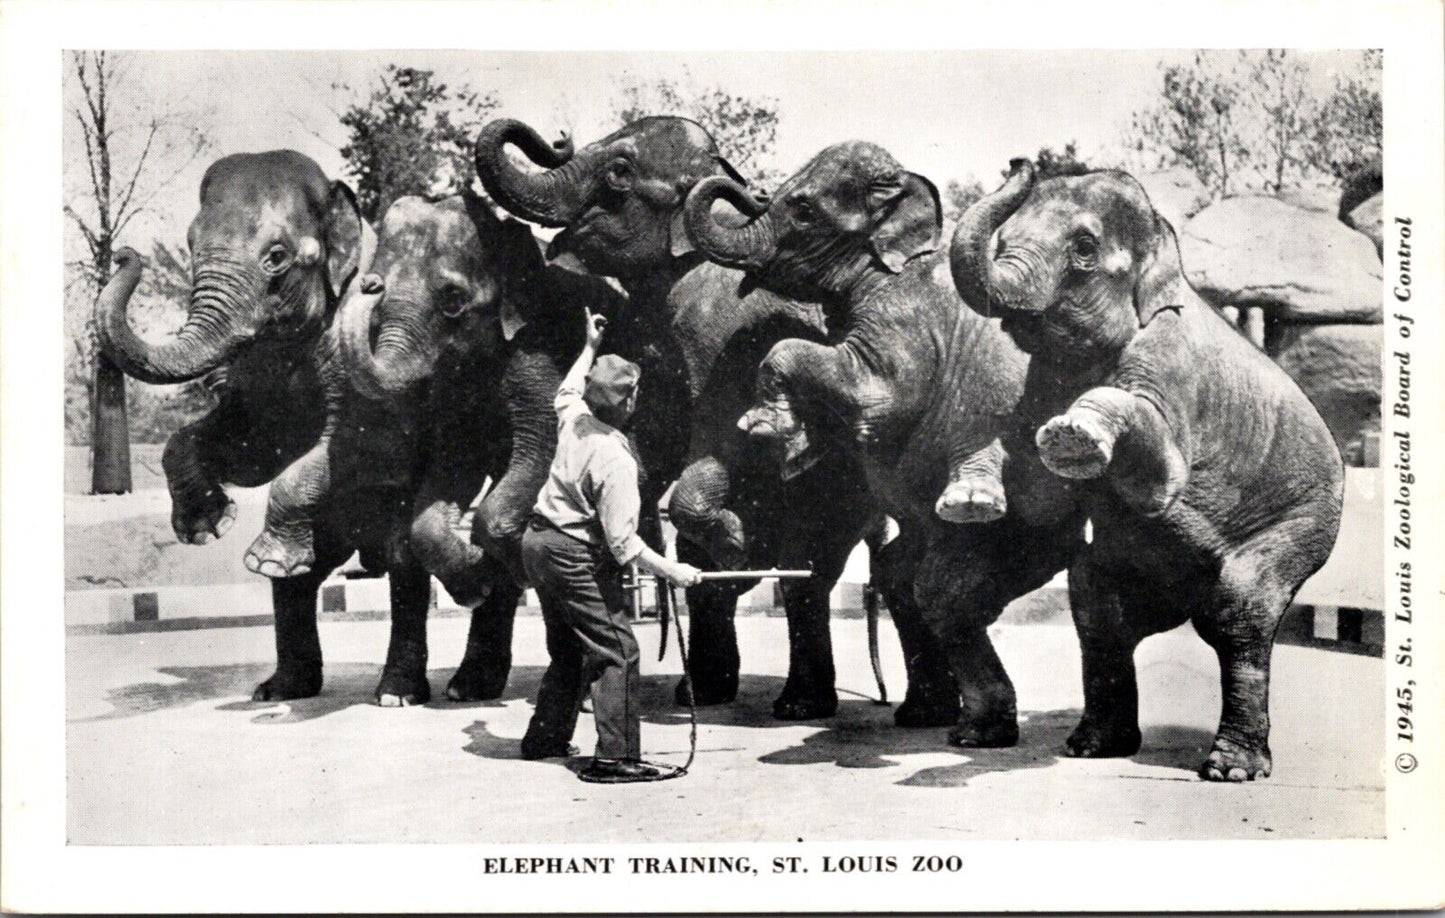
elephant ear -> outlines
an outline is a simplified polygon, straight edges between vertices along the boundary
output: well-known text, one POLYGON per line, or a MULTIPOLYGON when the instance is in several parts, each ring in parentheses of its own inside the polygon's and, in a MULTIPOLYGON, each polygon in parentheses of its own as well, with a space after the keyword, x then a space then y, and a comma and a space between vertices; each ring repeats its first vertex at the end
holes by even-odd
POLYGON ((1154 244, 1139 272, 1135 283, 1134 299, 1140 327, 1144 327, 1163 310, 1181 310, 1184 300, 1184 281, 1176 236, 1166 219, 1154 215, 1154 244))
POLYGON ((521 329, 529 323, 535 310, 534 299, 541 274, 545 269, 545 263, 537 241, 528 225, 507 217, 498 227, 497 238, 505 273, 512 279, 506 286, 500 310, 500 319, 504 340, 511 341, 521 329))
POLYGON ((499 312, 499 318, 505 340, 510 341, 529 321, 532 310, 530 303, 538 277, 545 265, 538 243, 528 226, 514 219, 498 217, 489 203, 468 185, 461 192, 465 206, 483 244, 492 254, 489 262, 510 281, 504 285, 499 312))
POLYGON ((936 186, 927 178, 912 172, 903 172, 897 176, 877 181, 869 188, 867 195, 868 207, 876 222, 869 238, 874 254, 889 271, 897 273, 912 259, 937 250, 940 241, 942 217, 940 197, 936 186))
MULTIPOLYGON (((366 253, 369 229, 362 218, 354 194, 350 188, 340 181, 332 182, 328 203, 326 221, 326 241, 327 247, 326 266, 328 282, 333 296, 339 298, 349 282, 362 268, 363 262, 369 265, 370 255, 366 253)), ((373 235, 370 241, 371 254, 374 254, 375 240, 373 235)))

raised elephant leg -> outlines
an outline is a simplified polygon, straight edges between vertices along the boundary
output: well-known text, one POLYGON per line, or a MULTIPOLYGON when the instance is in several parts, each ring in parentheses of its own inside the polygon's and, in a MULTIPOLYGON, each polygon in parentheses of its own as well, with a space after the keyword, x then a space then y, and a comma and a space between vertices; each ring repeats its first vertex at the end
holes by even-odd
POLYGON ((224 397, 216 409, 199 419, 182 427, 168 439, 162 455, 162 462, 172 503, 171 520, 177 539, 183 544, 204 544, 225 534, 234 522, 237 508, 221 486, 218 462, 238 428, 246 424, 243 413, 233 400, 224 397))
POLYGON ((352 548, 324 530, 318 533, 316 562, 310 571, 300 576, 273 579, 272 589, 277 665, 274 674, 257 686, 252 696, 255 701, 276 701, 310 697, 319 693, 322 685, 322 657, 317 626, 317 595, 324 579, 351 554, 352 548))
POLYGON ((952 464, 949 483, 935 504, 935 514, 945 521, 957 523, 980 523, 993 521, 1003 517, 1007 511, 1007 503, 1003 481, 1003 467, 1006 456, 1002 442, 996 438, 985 448, 959 457, 952 464))
POLYGON ((265 528, 247 550, 244 561, 250 571, 274 578, 300 575, 309 571, 316 557, 315 538, 316 521, 322 505, 332 489, 332 441, 339 426, 344 395, 350 388, 345 372, 336 356, 333 339, 326 337, 322 341, 324 365, 321 370, 325 413, 322 427, 315 443, 275 478, 269 489, 265 528))
POLYGON ((389 583, 391 614, 391 632, 386 662, 375 694, 378 704, 384 707, 395 707, 425 704, 431 696, 426 670, 428 656, 426 626, 430 603, 430 575, 408 552, 400 552, 403 556, 389 569, 389 583))
POLYGON ((492 586, 482 549, 457 533, 462 514, 481 489, 486 476, 479 463, 465 455, 451 455, 447 442, 434 443, 428 471, 414 500, 408 541, 410 551, 427 571, 438 578, 454 600, 462 606, 473 607, 481 603, 492 586))
POLYGON ((489 556, 483 560, 480 575, 491 585, 481 602, 473 608, 464 656, 446 691, 447 698, 454 701, 478 701, 499 698, 505 690, 512 662, 512 645, 515 614, 524 589, 500 563, 489 556))
POLYGON ((669 518, 676 527, 680 538, 691 541, 703 549, 719 569, 740 569, 745 565, 748 549, 743 523, 738 514, 728 507, 733 488, 731 470, 716 457, 708 456, 691 464, 678 479, 669 504, 669 518))
POLYGON ((314 531, 316 515, 331 486, 330 437, 324 435, 316 444, 272 482, 269 490, 265 527, 246 551, 244 562, 249 571, 273 578, 298 576, 308 572, 315 560, 314 531))
POLYGON ((895 724, 900 727, 915 728, 948 726, 957 722, 960 711, 959 690, 935 635, 929 630, 914 594, 913 583, 922 546, 918 532, 905 528, 900 536, 884 547, 877 557, 879 585, 900 639, 908 681, 905 698, 894 713, 895 724))
POLYGON ((1066 741, 1066 754, 1076 757, 1132 756, 1139 748, 1142 739, 1138 723, 1138 695, 1134 653, 1142 638, 1180 625, 1188 616, 1183 598, 1175 602, 1151 602, 1127 587, 1138 573, 1102 568, 1087 549, 1076 558, 1069 570, 1069 597, 1081 649, 1085 704, 1081 720, 1066 741))

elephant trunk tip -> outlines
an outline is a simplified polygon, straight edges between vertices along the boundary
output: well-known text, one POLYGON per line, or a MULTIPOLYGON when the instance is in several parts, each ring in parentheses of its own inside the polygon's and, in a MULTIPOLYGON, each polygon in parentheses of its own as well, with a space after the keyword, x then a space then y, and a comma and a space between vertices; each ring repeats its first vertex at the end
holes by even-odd
POLYGON ((193 291, 191 306, 185 323, 169 343, 154 345, 140 338, 130 327, 128 315, 129 303, 142 278, 145 259, 133 248, 123 247, 111 255, 115 270, 102 289, 94 307, 99 346, 108 358, 126 374, 148 384, 163 385, 187 382, 208 373, 224 361, 228 352, 241 338, 230 317, 219 313, 198 291, 193 291))
POLYGON ((486 192, 507 210, 528 220, 547 226, 565 226, 578 215, 583 205, 583 184, 571 136, 565 132, 550 144, 532 127, 516 119, 497 119, 484 126, 474 145, 473 159, 478 178, 486 192), (516 147, 527 160, 545 171, 529 172, 512 161, 505 150, 508 145, 516 147))

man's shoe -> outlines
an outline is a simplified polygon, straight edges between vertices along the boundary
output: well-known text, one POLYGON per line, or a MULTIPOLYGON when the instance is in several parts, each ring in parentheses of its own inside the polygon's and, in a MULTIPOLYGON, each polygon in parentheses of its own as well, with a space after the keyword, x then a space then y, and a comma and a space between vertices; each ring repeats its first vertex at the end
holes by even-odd
POLYGON ((521 757, 525 760, 532 761, 550 758, 573 757, 580 755, 580 750, 577 746, 564 743, 542 746, 532 746, 524 741, 521 748, 521 757))
POLYGON ((637 760, 621 760, 594 758, 591 764, 578 775, 581 780, 591 783, 627 783, 653 781, 659 779, 663 773, 658 769, 637 760))

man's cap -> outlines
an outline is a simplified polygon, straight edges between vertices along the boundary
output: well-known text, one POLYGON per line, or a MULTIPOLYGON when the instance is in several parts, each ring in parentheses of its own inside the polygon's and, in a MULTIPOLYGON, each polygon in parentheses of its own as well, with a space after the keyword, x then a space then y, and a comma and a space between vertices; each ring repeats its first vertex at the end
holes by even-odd
POLYGON ((636 389, 641 375, 640 368, 635 364, 615 355, 604 355, 598 358, 587 374, 583 400, 594 413, 611 414, 621 409, 636 389))

